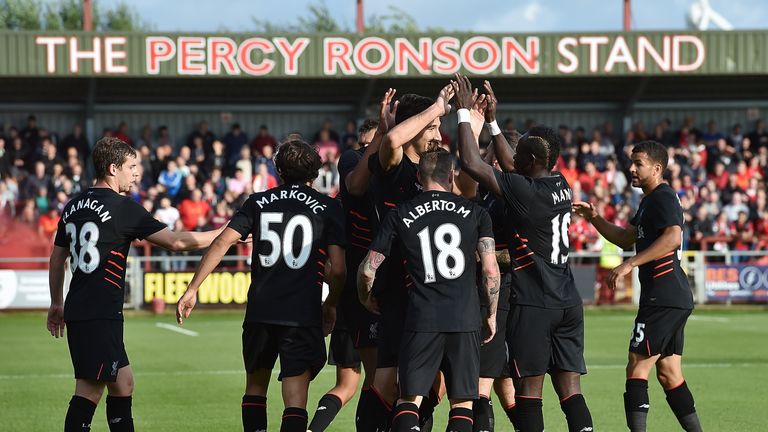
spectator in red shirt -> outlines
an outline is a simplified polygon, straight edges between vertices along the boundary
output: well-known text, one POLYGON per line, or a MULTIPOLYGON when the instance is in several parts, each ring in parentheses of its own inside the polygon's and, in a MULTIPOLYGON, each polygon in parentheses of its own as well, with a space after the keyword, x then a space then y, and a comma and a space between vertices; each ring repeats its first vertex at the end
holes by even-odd
POLYGON ((577 162, 575 156, 567 156, 565 159, 565 165, 560 171, 565 178, 569 185, 572 186, 578 181, 579 173, 577 167, 577 162))
POLYGON ((183 226, 185 230, 190 231, 194 230, 198 225, 198 218, 202 217, 207 218, 211 210, 210 206, 207 202, 202 200, 202 192, 198 189, 196 189, 191 192, 191 198, 182 201, 178 208, 183 226))
POLYGON ((271 146, 272 148, 276 148, 278 144, 274 137, 270 135, 268 129, 266 125, 261 125, 258 135, 251 141, 250 146, 252 151, 254 155, 263 155, 263 147, 267 146, 271 146))
POLYGON ((599 176, 596 170, 596 167, 594 163, 588 160, 585 165, 585 171, 579 175, 578 179, 581 185, 583 192, 588 194, 592 191, 599 176))
POLYGON ((47 238, 52 237, 56 232, 58 228, 58 224, 60 217, 58 210, 53 206, 48 212, 41 215, 38 222, 38 229, 39 233, 47 238))
POLYGON ((133 144, 132 140, 128 134, 128 126, 126 122, 121 122, 118 126, 117 130, 114 132, 114 136, 119 139, 132 146, 133 144))

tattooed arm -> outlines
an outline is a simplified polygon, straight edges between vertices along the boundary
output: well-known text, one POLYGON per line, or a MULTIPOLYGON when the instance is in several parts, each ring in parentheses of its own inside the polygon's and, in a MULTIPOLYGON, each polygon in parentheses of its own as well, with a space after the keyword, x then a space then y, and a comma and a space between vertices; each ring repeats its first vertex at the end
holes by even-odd
POLYGON ((496 329, 496 314, 498 303, 500 284, 500 273, 498 263, 496 259, 495 242, 493 238, 488 237, 484 237, 479 239, 477 250, 481 260, 482 269, 483 293, 488 305, 488 313, 485 319, 485 326, 488 334, 483 343, 488 343, 494 337, 496 329))
POLYGON ((365 258, 358 268, 357 279, 358 294, 359 300, 365 307, 375 313, 379 314, 379 309, 375 299, 372 297, 371 292, 377 270, 386 258, 382 253, 370 250, 365 258))

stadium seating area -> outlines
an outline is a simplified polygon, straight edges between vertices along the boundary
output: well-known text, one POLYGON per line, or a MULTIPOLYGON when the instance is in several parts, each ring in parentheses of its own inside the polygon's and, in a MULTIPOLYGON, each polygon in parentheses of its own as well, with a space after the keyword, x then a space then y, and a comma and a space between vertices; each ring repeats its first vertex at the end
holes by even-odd
MULTIPOLYGON (((608 122, 589 133, 581 126, 559 125, 563 154, 557 166, 573 187, 574 198, 592 201, 608 219, 620 225, 628 223, 641 199, 641 191, 630 186, 629 158, 633 144, 648 139, 658 140, 669 148, 668 182, 677 190, 685 213, 684 248, 692 250, 706 249, 743 251, 768 249, 768 216, 765 175, 768 164, 768 131, 760 119, 748 129, 738 124, 724 132, 713 120, 700 130, 691 117, 682 124, 674 125, 664 118, 651 129, 639 123, 622 136, 608 122)), ((142 184, 133 191, 133 196, 171 229, 205 230, 222 226, 250 193, 266 190, 278 184, 279 178, 271 159, 278 143, 265 125, 252 137, 236 124, 221 135, 209 130, 205 120, 186 139, 175 142, 169 136, 183 136, 185 131, 170 131, 162 126, 156 129, 145 126, 139 136, 130 136, 128 124, 121 123, 113 130, 105 129, 102 135, 114 135, 133 145, 141 155, 142 184)), ((78 125, 68 134, 45 130, 30 114, 26 125, 16 125, 0 132, 0 213, 37 229, 42 238, 49 239, 55 233, 60 211, 69 199, 89 185, 92 174, 89 158, 89 145, 78 125)), ((339 191, 336 162, 342 151, 357 144, 356 125, 350 120, 341 135, 326 121, 316 133, 304 137, 317 146, 325 163, 314 186, 331 197, 339 191)), ((599 250, 603 243, 593 226, 575 216, 571 226, 571 247, 575 250, 599 250)), ((505 122, 505 132, 512 133, 513 122, 505 122)), ((489 143, 485 132, 481 137, 481 147, 489 143)), ((444 134, 444 142, 456 141, 444 134)))

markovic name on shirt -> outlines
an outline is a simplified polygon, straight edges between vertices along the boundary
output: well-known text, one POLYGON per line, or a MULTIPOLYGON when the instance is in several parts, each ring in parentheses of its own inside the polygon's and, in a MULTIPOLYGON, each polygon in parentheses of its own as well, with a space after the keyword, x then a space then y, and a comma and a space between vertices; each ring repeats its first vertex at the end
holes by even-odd
POLYGON ((407 215, 402 220, 406 227, 409 228, 412 223, 420 217, 429 212, 436 211, 445 211, 457 213, 464 218, 468 217, 470 213, 470 209, 466 208, 463 206, 459 206, 454 202, 440 199, 442 200, 432 200, 415 206, 413 210, 409 211, 407 215))
POLYGON ((256 204, 262 209, 267 205, 279 200, 284 200, 289 199, 298 201, 308 206, 312 210, 314 214, 319 214, 327 209, 326 205, 319 202, 317 199, 313 198, 308 194, 297 189, 291 189, 290 191, 284 190, 277 192, 273 192, 268 195, 264 195, 259 199, 256 200, 256 204))

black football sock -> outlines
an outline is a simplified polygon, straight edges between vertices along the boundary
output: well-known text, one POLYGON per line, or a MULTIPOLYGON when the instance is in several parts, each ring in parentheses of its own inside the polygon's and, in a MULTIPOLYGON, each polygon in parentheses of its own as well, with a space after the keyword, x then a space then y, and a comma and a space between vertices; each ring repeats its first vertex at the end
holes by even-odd
POLYGON ((473 432, 494 432, 494 417, 492 404, 490 399, 482 395, 479 398, 473 401, 473 417, 474 421, 473 432))
POLYGON ((569 432, 589 432, 593 431, 593 424, 590 412, 588 408, 585 400, 582 394, 574 394, 561 402, 561 408, 566 416, 569 432))
POLYGON ((242 399, 242 420, 244 432, 265 432, 267 429, 267 399, 265 396, 249 395, 244 395, 242 399))
POLYGON ((91 422, 96 408, 96 404, 86 398, 79 396, 72 396, 66 416, 65 423, 65 432, 89 432, 91 429, 91 422))
POLYGON ((132 396, 123 397, 119 397, 108 395, 106 401, 106 410, 107 420, 110 432, 134 432, 134 425, 132 415, 132 396))
POLYGON ((388 404, 374 386, 370 387, 370 392, 373 398, 369 408, 368 416, 369 420, 368 426, 372 428, 366 431, 388 431, 391 423, 392 407, 388 404))
POLYGON ((666 395, 666 399, 668 403, 684 430, 688 432, 700 432, 702 429, 695 409, 695 405, 693 397, 685 381, 679 386, 670 390, 665 390, 666 395))
POLYGON ((648 392, 648 385, 647 380, 641 379, 626 379, 626 391, 624 395, 625 410, 628 429, 633 432, 645 432, 647 427, 647 417, 650 406, 648 392))
POLYGON ((375 396, 369 387, 362 387, 356 408, 355 419, 356 432, 364 432, 375 431, 375 427, 372 426, 369 413, 373 404, 376 403, 375 396))
POLYGON ((519 432, 520 430, 518 425, 519 423, 516 405, 514 403, 504 408, 504 410, 509 420, 512 423, 514 432, 519 432))
POLYGON ((449 421, 445 432, 473 432, 473 414, 471 409, 465 408, 452 408, 449 413, 449 421))
POLYGON ((520 432, 542 432, 544 429, 544 423, 542 409, 542 399, 537 397, 529 397, 515 396, 518 425, 520 432))
POLYGON ((393 411, 391 432, 410 432, 416 428, 418 429, 419 421, 419 408, 415 403, 406 402, 396 406, 393 411))
POLYGON ((317 410, 309 426, 309 430, 313 432, 323 432, 328 427, 340 410, 342 406, 342 401, 338 396, 331 394, 326 394, 319 400, 317 410))
POLYGON ((419 424, 421 432, 431 432, 433 424, 433 415, 435 407, 439 404, 439 395, 431 388, 429 395, 423 398, 422 402, 419 408, 419 424))
POLYGON ((281 432, 306 432, 308 423, 308 414, 306 410, 298 407, 288 407, 284 409, 280 431, 281 432))

